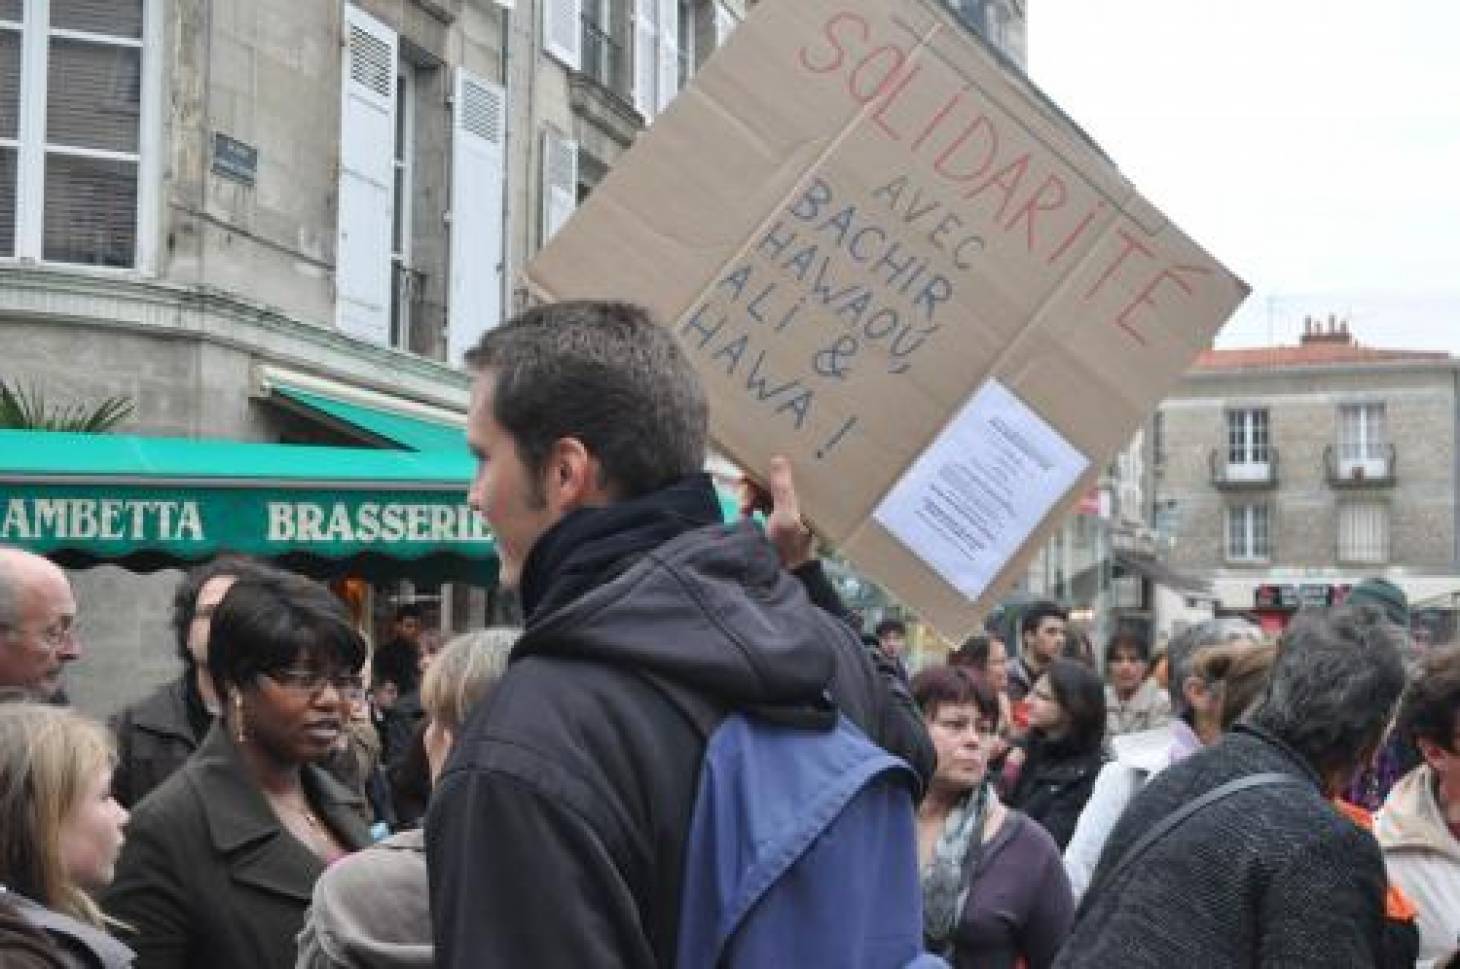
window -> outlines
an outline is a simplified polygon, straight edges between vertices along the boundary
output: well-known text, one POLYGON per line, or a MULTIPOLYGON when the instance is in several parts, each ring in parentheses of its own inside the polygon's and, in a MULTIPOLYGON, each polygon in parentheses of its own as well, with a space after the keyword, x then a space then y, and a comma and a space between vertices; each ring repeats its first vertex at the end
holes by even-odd
POLYGON ((447 356, 450 363, 459 364, 465 351, 477 342, 482 333, 502 322, 506 269, 504 258, 506 90, 458 67, 453 105, 453 130, 447 356))
POLYGON ((1153 468, 1158 472, 1163 469, 1166 463, 1166 446, 1164 413, 1158 409, 1153 414, 1151 427, 1152 457, 1153 468))
POLYGON ((1366 471, 1383 471, 1382 467, 1372 467, 1376 464, 1381 465, 1385 459, 1385 406, 1381 403, 1342 405, 1339 412, 1339 457, 1344 466, 1341 470, 1350 471, 1357 466, 1363 466, 1366 471))
POLYGON ((677 88, 682 89, 688 84, 696 70, 696 20, 693 0, 678 0, 678 63, 677 88))
POLYGON ((681 68, 679 54, 681 0, 635 0, 634 57, 635 61, 634 100, 636 108, 647 122, 662 111, 678 91, 681 68))
POLYGON ((575 71, 581 68, 583 34, 582 29, 583 0, 548 0, 542 5, 544 50, 575 71))
POLYGON ((409 349, 411 309, 418 292, 419 284, 417 275, 412 271, 411 252, 412 230, 412 200, 414 193, 415 117, 414 107, 417 84, 416 69, 408 62, 400 59, 397 66, 396 89, 396 111, 393 158, 394 180, 394 197, 392 227, 392 283, 390 329, 391 346, 409 349))
POLYGON ((578 194, 578 144, 550 126, 543 128, 541 198, 542 212, 541 245, 545 247, 552 237, 575 211, 578 194))
POLYGON ((152 202, 143 187, 144 26, 151 27, 147 0, 0 0, 0 256, 119 268, 139 266, 139 223, 152 202))
POLYGON ((622 45, 615 36, 614 29, 616 21, 614 0, 585 0, 582 9, 582 39, 581 43, 582 71, 605 88, 624 97, 629 96, 622 45))
POLYGON ((945 5, 956 14, 966 27, 981 34, 985 31, 984 0, 944 0, 945 5))
POLYGON ((1381 502, 1347 502, 1339 505, 1338 540, 1338 557, 1340 562, 1347 564, 1386 564, 1389 560, 1389 517, 1387 504, 1381 502))
POLYGON ((1160 499, 1153 504, 1153 526, 1160 538, 1173 541, 1180 527, 1180 514, 1178 502, 1174 499, 1160 499))
POLYGON ((1262 504, 1233 505, 1227 509, 1227 558, 1231 561, 1266 561, 1271 557, 1270 518, 1269 506, 1262 504))
POLYGON ((1244 409, 1227 411, 1228 449, 1228 465, 1265 465, 1270 461, 1268 412, 1264 409, 1244 409))
POLYGON ((723 0, 716 0, 713 4, 714 24, 714 39, 716 48, 724 44, 739 22, 737 16, 727 9, 723 0))
POLYGON ((406 227, 407 207, 397 208, 397 182, 406 172, 396 164, 400 129, 398 119, 399 98, 398 39, 396 33, 352 4, 345 5, 346 46, 343 61, 336 265, 337 328, 350 336, 376 344, 390 345, 394 316, 396 231, 406 227))

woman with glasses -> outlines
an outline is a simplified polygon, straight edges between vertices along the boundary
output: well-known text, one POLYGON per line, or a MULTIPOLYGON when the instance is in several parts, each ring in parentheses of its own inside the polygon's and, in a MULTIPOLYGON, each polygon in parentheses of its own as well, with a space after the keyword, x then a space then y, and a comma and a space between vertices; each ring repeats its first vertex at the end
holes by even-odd
POLYGON ((1073 904, 1058 850, 1049 834, 1036 822, 999 802, 988 773, 988 759, 996 734, 999 706, 995 692, 978 676, 961 668, 942 666, 923 671, 913 678, 911 688, 937 753, 936 771, 918 811, 918 844, 924 903, 924 935, 930 951, 946 957, 956 969, 976 966, 982 969, 1044 969, 1051 965, 1073 921, 1073 904))
POLYGON ((283 574, 238 578, 213 613, 207 664, 221 712, 193 758, 135 808, 115 882, 103 901, 109 914, 133 928, 127 942, 137 951, 137 969, 200 967, 215 969, 269 969, 294 965, 295 945, 315 883, 326 866, 369 843, 369 834, 359 815, 360 800, 315 765, 331 751, 345 726, 350 702, 360 697, 366 648, 343 605, 315 582, 283 574))

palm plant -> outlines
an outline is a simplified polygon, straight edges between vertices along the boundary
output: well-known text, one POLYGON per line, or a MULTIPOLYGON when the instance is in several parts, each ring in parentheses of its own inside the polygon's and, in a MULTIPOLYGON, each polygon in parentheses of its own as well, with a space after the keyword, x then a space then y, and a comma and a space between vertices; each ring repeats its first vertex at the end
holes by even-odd
POLYGON ((12 386, 0 378, 0 428, 57 431, 85 433, 105 433, 132 415, 134 402, 124 395, 111 396, 93 407, 83 403, 60 405, 47 401, 37 386, 12 386))

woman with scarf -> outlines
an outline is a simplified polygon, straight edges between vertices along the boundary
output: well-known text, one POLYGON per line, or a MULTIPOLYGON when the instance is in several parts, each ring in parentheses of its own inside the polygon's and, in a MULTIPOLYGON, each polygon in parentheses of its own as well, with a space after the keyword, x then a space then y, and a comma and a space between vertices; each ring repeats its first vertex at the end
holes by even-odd
POLYGON ((1073 922, 1073 903, 1058 849, 1047 832, 1023 814, 1001 805, 988 775, 987 762, 1000 713, 996 694, 983 680, 965 669, 944 666, 922 671, 912 680, 912 690, 937 753, 936 772, 918 812, 919 856, 923 883, 925 937, 930 950, 949 960, 956 969, 1012 969, 1017 966, 1039 969, 1051 966, 1073 922))

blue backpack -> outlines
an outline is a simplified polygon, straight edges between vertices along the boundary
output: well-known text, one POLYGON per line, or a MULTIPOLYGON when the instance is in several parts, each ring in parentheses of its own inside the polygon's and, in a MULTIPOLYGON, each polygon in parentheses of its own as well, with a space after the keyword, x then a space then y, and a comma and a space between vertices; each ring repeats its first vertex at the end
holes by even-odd
POLYGON ((947 964, 924 952, 913 791, 917 778, 907 763, 876 746, 843 715, 829 731, 780 724, 750 713, 712 711, 703 699, 659 683, 708 739, 686 849, 675 966, 681 969, 792 967, 799 969, 933 969, 947 964))

